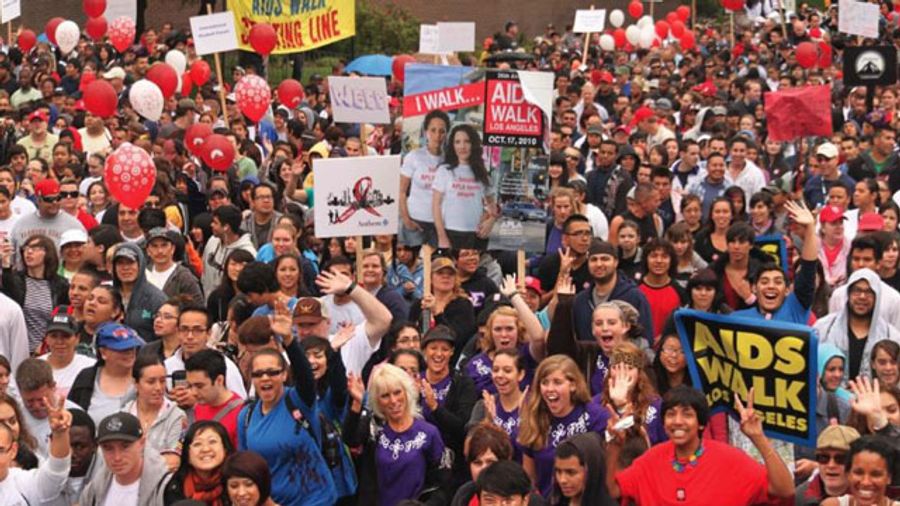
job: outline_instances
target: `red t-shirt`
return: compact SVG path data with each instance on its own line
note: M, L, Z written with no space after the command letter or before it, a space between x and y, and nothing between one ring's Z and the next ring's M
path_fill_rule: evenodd
M195 404L194 409L195 421L211 420L233 400L236 399L241 400L240 396L232 392L231 399L220 405L212 406L201 404ZM241 410L241 405L238 406L225 415L218 421L226 428L229 435L235 448L237 448L237 428L238 416Z
M632 465L616 475L623 503L630 499L638 505L653 506L673 505L682 506L687 504L704 505L723 505L740 506L768 502L768 486L766 469L740 450L718 441L703 440L704 451L696 466L688 466L680 474L673 469L674 445L670 442L658 444L634 461Z
M640 291L644 294L649 303L653 325L654 338L662 334L666 321L672 314L676 310L681 307L682 303L680 294L677 290L671 283L662 287L653 287L643 282L639 286Z

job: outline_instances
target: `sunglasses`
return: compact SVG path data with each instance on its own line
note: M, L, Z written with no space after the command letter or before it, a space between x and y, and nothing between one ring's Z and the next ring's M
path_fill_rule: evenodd
M70 192L60 192L59 197L62 198L76 198L80 195L78 191L72 191Z
M815 457L817 462L824 465L828 463L833 460L836 464L841 466L845 465L847 457L846 453L818 453Z
M42 196L41 195L40 200L46 203L54 203L60 200L60 195L54 195L52 196Z
M259 379L264 377L264 376L272 378L276 377L285 371L282 369L266 369L268 370L251 371L251 377L255 379Z

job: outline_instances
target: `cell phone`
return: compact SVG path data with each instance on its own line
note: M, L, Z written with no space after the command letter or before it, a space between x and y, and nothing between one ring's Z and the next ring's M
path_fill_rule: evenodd
M185 370L180 370L178 371L174 371L171 376L174 388L182 387L187 387L187 383L186 372Z

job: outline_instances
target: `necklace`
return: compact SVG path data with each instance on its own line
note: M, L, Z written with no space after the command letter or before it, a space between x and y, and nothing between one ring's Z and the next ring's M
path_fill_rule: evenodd
M703 454L704 450L702 444L687 460L687 462L682 462L675 456L672 461L672 468L676 473L680 473L684 472L687 467L697 467L699 457Z

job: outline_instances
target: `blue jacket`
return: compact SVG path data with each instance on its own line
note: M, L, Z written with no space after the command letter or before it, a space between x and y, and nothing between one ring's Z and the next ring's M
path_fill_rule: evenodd
M653 343L654 332L650 306L645 296L639 289L637 284L625 276L622 271L618 271L616 284L609 296L609 300L621 300L630 304L636 309L639 315L639 321L643 329L643 335L649 343ZM575 297L573 313L576 335L579 340L593 341L592 326L592 315L595 305L592 297L593 287L579 292Z

